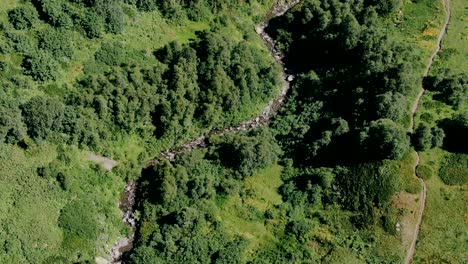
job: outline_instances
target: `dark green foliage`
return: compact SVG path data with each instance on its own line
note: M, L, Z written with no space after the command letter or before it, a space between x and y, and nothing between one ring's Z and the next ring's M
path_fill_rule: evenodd
M91 208L87 208L86 202L82 201L75 201L65 206L60 215L59 222L59 226L63 229L72 234L83 238L92 240L96 238L97 234L97 227L96 222L91 216L93 216Z
M379 159L400 159L406 152L409 148L409 139L404 128L390 120L386 119L379 119L379 120L371 122L367 133L363 133L363 146L369 151L370 156ZM429 145L431 142L429 139Z
M390 211L391 210L386 210L386 213L382 216L381 221L382 219L382 225L385 231L390 234L395 235L396 233L395 223L390 216L388 211Z
M62 124L63 116L64 112L64 108L63 104L55 99L51 98L43 97L34 97L28 102L22 106L22 110L24 121L27 126L28 130L28 134L33 138L38 139L44 139L48 137L52 132L56 131L60 131Z
M73 25L73 21L69 15L66 11L67 7L67 2L64 0L33 0L33 2L36 6L36 7L39 12L40 18L51 25L55 27L67 28L71 28Z
M397 92L398 93L387 92L387 93L375 96L378 102L377 105L377 117L382 118L390 119L395 122L401 122L408 109L408 106L405 99L403 95Z
M449 69L445 69L440 71L434 76L428 77L425 81L425 86L429 90L440 92L434 96L435 99L440 100L446 103L455 107L455 109L459 109L468 99L468 74L453 74Z
M298 8L283 17L274 19L268 29L285 53L287 67L300 73L294 85L292 94L288 99L288 108L285 112L286 117L276 121L274 125L282 142L295 162L307 165L322 166L332 166L378 159L399 159L409 147L409 141L402 123L409 110L403 97L416 87L417 73L413 68L411 58L415 58L409 48L400 43L391 42L379 28L377 24L378 16L374 9L365 7L375 3L367 3L363 6L347 1L330 1L325 4L320 1L306 0ZM337 133L333 122L336 118L342 120L340 124L346 124L345 132Z
M37 43L36 45L36 40L33 36L29 36L21 33L15 32L7 32L6 36L9 41L10 45L14 48L15 51L21 55L30 55L35 53L36 51Z
M229 243L216 254L214 261L214 263L219 264L225 264L229 263L236 264L245 263L246 256L245 255L245 251L247 247L248 243L248 241L243 238L239 238Z
M458 114L451 119L446 119L441 121L439 125L442 127L446 135L443 144L443 148L449 151L454 152L458 152L468 154L468 141L466 135L468 135L468 112L464 112L459 114Z
M220 175L217 167L195 153L177 161L175 166L164 160L144 172L140 187L142 197L140 206L143 206L142 226L137 246L131 260L135 263L155 256L163 263L173 262L206 263L214 259L224 259L228 256L242 258L242 253L234 253L242 248L237 242L231 241L215 223L214 212L215 206L213 200ZM146 247L146 244L159 246L150 248ZM211 232L209 236L205 235L207 231ZM222 250L230 247L229 251Z
M382 208L388 205L391 197L397 189L397 178L393 171L386 167L382 167L382 163L367 163L348 168L337 168L335 171L336 175L336 182L339 187L339 196L346 207L359 213L355 219L356 226L367 226L375 222L375 215L374 206Z
M413 139L413 143L417 151L424 151L433 148L438 147L442 147L444 142L445 134L444 130L436 126L431 128L427 125L423 123L416 129Z
M56 60L47 52L42 50L38 50L35 54L26 56L23 61L22 66L24 69L26 74L32 77L34 80L42 82L54 80L58 78L60 66Z
M117 0L118 1L110 0L96 0L94 3L94 7L97 13L104 19L105 27L106 31L110 33L117 34L123 30L124 26L124 14L121 7L121 1Z
M38 20L38 15L37 11L33 6L29 4L25 4L25 5L16 8L9 11L8 13L8 17L9 21L14 27L14 28L19 30L24 29L28 29L32 27Z
M156 9L157 7L157 1L151 0L136 0L136 5L139 10L146 11L152 11Z
M299 220L295 221L292 221L288 223L285 230L286 234L290 235L294 237L298 240L302 242L306 242L308 233L312 228L311 223L305 220Z
M0 106L0 142L3 142L12 144L16 144L21 141L26 132L25 126L21 121L21 113L17 107L9 106Z
M103 29L103 20L101 16L100 16L95 12L91 10L87 10L83 18L82 17L81 25L86 34L87 38L97 38L101 37Z
M39 48L47 51L54 56L55 59L58 60L71 59L74 52L74 48L72 44L72 41L70 37L71 32L66 30L58 30L51 28L47 28L47 29L39 33Z
M254 172L271 164L277 159L280 151L270 134L265 129L264 132L253 137L249 137L241 135L234 135L226 137L225 141L220 144L218 143L220 146L217 150L217 156L223 165L228 167L238 172L241 177L246 177L251 176Z
M102 44L101 48L95 53L95 59L100 62L104 63L110 66L117 66L124 62L125 60L124 56L126 55L126 52L122 45L121 45L117 43L107 43L107 42Z
M320 208L324 199L330 199L330 189L335 176L331 168L306 168L308 169L297 171L292 171L290 176L287 172L282 175L285 183L280 190L284 200L290 203L293 207L298 208L304 206L306 208L315 207Z
M431 131L431 129L426 125L422 124L416 129L415 134L416 139L415 146L416 150L418 150L422 151L430 149L432 146L433 137Z
M439 174L444 183L451 185L463 185L468 183L468 155L464 154L451 153L453 154L448 154L444 163L440 170Z
M140 245L142 246L137 247L132 253L130 257L129 263L135 263L133 264L144 263L156 263L160 261L157 255L156 249L150 245L151 246Z
M7 71L8 67L8 66L7 62L3 61L1 62L0 63L0 72L4 72Z
M396 11L400 7L401 1L402 0L366 0L363 2L367 5L371 5L374 6L379 13L380 14L386 15Z
M443 146L444 139L445 137L445 133L443 129L436 126L432 128L432 147L434 148L438 148Z

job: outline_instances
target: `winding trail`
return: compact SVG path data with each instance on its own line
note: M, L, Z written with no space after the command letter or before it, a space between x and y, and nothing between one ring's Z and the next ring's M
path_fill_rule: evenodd
M420 199L421 203L417 221L414 233L412 242L406 256L405 260L405 264L410 264L415 253L416 244L424 212L426 201L427 190L427 186L423 179L418 176L416 170L420 163L420 157L418 152L416 150L416 159L415 164L413 168L415 176L421 184L422 188ZM450 0L441 0L444 10L446 14L446 18L438 36L436 50L432 54L429 59L423 75L424 79L428 76L429 72L432 67L434 59L437 56L441 49L441 44L444 37L447 31L447 28L451 17ZM421 89L417 96L412 108L411 113L410 131L413 135L415 132L415 124L414 119L422 98L425 92L424 86L421 86Z

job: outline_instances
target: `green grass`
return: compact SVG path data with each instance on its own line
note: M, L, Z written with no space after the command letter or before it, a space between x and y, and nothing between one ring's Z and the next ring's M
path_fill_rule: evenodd
M46 146L41 149L41 153L26 153L16 147L0 145L0 244L5 245L0 251L0 263L24 263L43 260L46 256L44 251L58 251L63 236L57 224L60 209L65 203L65 197L64 193L52 185L48 180L38 177L35 172L37 166L41 166L52 160L56 152L51 146Z
M468 185L456 186L448 186L441 180L441 176L445 176L449 181L456 174L463 178L466 170L466 165L460 164L455 168L458 164L447 157L463 155L461 154L451 154L440 149L433 149L421 153L421 166L427 167L436 174L432 177L426 180L428 190L427 194L426 207L414 259L414 263L468 263L468 257L466 249L468 247L468 233L466 204L468 203ZM452 17L448 27L447 33L442 43L442 49L436 58L431 73L443 68L448 68L457 73L465 73L468 66L466 58L468 54L468 40L466 30L468 26L467 12L468 8L468 2L461 0L451 0ZM450 118L457 113L453 108L441 102L433 100L434 93L426 92L416 118L416 124L424 122L432 126L442 119Z
M434 70L442 68L449 68L456 73L466 73L468 64L467 62L468 54L468 2L463 0L451 0L451 6L452 16L447 31L447 33L442 43L442 50L436 59L434 65Z
M387 24L382 24L382 28L386 28L389 38L397 40L410 46L417 58L413 65L422 74L416 77L422 79L423 72L427 64L427 60L436 48L436 40L444 20L444 12L440 1L429 0L411 1L407 0L403 2L400 12L397 12L384 22ZM401 122L409 128L411 115L410 108L412 107L421 87L419 86L412 87L411 91L407 92L406 102L408 106L408 110L407 114Z
M438 121L447 118L451 118L455 112L452 107L442 102L433 99L433 96L437 93L429 91L426 91L422 98L417 112L415 116L415 124L419 124L424 123L428 124L430 127L436 126Z
M114 175L95 168L94 164L90 167L82 160L83 152L73 148L65 148L65 151L58 151L56 147L48 144L38 146L26 151L14 146L0 144L0 244L5 245L0 251L0 263L41 263L50 257L61 256L69 260L78 260L77 254L94 259L95 254L106 257L108 253L107 244L112 244L116 241L120 231L123 227L119 217L120 213L115 204L123 187L123 181ZM106 235L88 243L91 248L74 248L66 238L64 230L60 228L58 220L64 207L74 201L83 201L85 206L96 209L96 215L81 216L91 219L95 219L99 233L103 232ZM64 176L67 186L65 191L54 176L38 176L38 168L45 167L52 161ZM66 161L58 162L57 157L62 155Z
M414 261L416 263L466 263L468 260L468 254L466 250L468 247L468 233L466 204L468 204L468 185L458 186L450 186L445 184L437 175L425 181L428 187L426 206L418 241ZM443 157L448 154L441 150L437 149L424 152L422 155L423 164L429 166L436 172L443 164Z
M244 185L245 191L243 195L231 195L219 203L219 211L218 216L228 231L233 235L239 235L245 238L250 242L247 252L251 254L256 250L266 245L279 242L276 232L278 224L282 224L277 220L265 220L264 214L267 209L275 211L274 206L282 203L281 197L278 193L278 189L282 184L281 175L282 167L278 165L273 165L270 167L262 170L255 175L245 180Z
M403 1L403 5L399 14L395 14L392 18L393 26L389 27L388 30L392 38L400 39L413 46L420 59L417 65L421 71L421 76L426 64L427 60L436 47L436 40L444 20L445 16L441 2L437 0L422 0L418 1Z

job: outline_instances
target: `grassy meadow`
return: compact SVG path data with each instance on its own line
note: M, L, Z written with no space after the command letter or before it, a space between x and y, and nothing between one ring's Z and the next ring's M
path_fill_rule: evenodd
M421 167L419 172L425 180L428 188L427 195L426 207L416 248L414 263L466 263L468 259L466 248L468 247L468 227L466 207L468 200L468 184L456 185L449 185L441 179L441 173L445 166L466 168L460 171L450 170L446 177L458 177L455 173L462 173L461 177L466 177L468 163L457 165L452 161L451 156L459 156L460 160L466 160L467 154L452 154L441 149L432 149L421 153ZM436 58L430 74L434 74L441 69L447 68L456 73L466 73L468 66L467 60L468 52L468 37L467 33L468 23L467 15L468 9L468 2L461 0L450 0L452 14L445 38L442 43L442 49ZM468 104L467 100L458 110L440 101L434 99L435 92L427 91L422 99L422 103L416 119L416 124L426 123L432 126L444 119L452 118L456 114L466 111Z

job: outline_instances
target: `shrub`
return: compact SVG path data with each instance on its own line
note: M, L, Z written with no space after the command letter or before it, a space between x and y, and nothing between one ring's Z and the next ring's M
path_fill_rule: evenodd
M96 12L92 11L87 11L83 18L81 22L81 25L86 34L87 38L97 38L101 37L101 35L103 28L103 21L102 17L97 14Z
M458 154L452 153L447 156L445 161L440 171L440 176L444 183L451 185L462 185L468 183L468 154Z
M39 33L39 48L49 51L49 53L53 55L55 59L59 60L63 58L67 58L69 59L73 56L74 50L70 36L70 32L63 30L57 30L49 28Z
M120 44L116 43L103 43L101 47L95 54L95 58L96 60L104 63L111 66L116 66L123 62L124 62L124 56L126 55L126 51L125 50Z
M14 27L14 28L19 30L23 29L27 29L31 28L33 24L35 24L38 20L38 14L36 9L32 6L28 4L23 5L23 6L13 9L8 12L8 17L9 21Z
M60 102L55 100L55 99L43 97L34 97L28 102L22 106L23 117L28 129L28 134L33 138L39 139L43 139L47 137L52 131L59 131L62 125L63 114L64 112L64 106Z
M120 1L106 0L96 0L94 5L96 11L100 16L104 18L105 26L106 31L110 33L116 34L120 33L123 29L124 25L124 14L120 5Z
M21 121L21 114L19 110L15 107L6 107L0 106L0 142L4 142L12 144L18 143L22 138L26 131L24 125Z
M92 252L95 250L95 243L98 233L98 226L95 217L97 213L92 201L88 200L87 201L81 200L75 200L64 207L61 212L58 221L58 226L64 230L64 240L63 242L67 248L78 251L81 253ZM90 256L84 256L85 258Z
M423 151L430 149L432 146L433 137L432 136L431 130L428 126L424 125L420 125L416 130L415 137L415 144L416 150Z
M408 150L409 146L409 139L406 134L406 130L400 125L388 119L379 119L379 120L371 122L367 134L363 136L364 140L363 142L365 146L376 159L400 159L403 155Z
M57 79L59 75L59 71L60 67L59 63L47 52L40 50L33 55L29 55L25 57L23 61L22 66L25 70L25 74L31 76L34 80L42 82L53 80Z
M36 47L36 41L33 37L19 33L7 32L6 36L14 50L21 55L30 55L34 53L35 53Z
M37 0L37 4L39 8L40 14L42 19L51 25L55 27L70 28L73 26L73 22L69 15L64 11L64 7L65 3L61 0Z
M285 231L288 235L292 235L293 236L298 240L302 242L306 242L307 240L307 236L308 232L312 229L311 223L309 221L305 220L298 220L296 221L292 221L287 224Z
M7 72L8 66L7 62L3 61L1 61L0 64L0 72L5 72L6 70Z
M443 142L445 137L445 133L444 130L436 126L432 128L432 147L441 147L443 146Z
M417 168L416 172L417 176L425 180L427 180L431 178L434 174L434 170L429 166L425 165L419 165Z
M114 5L110 5L109 9L106 15L105 22L106 30L111 33L116 34L120 33L123 30L124 26L124 14L120 6L115 4Z

